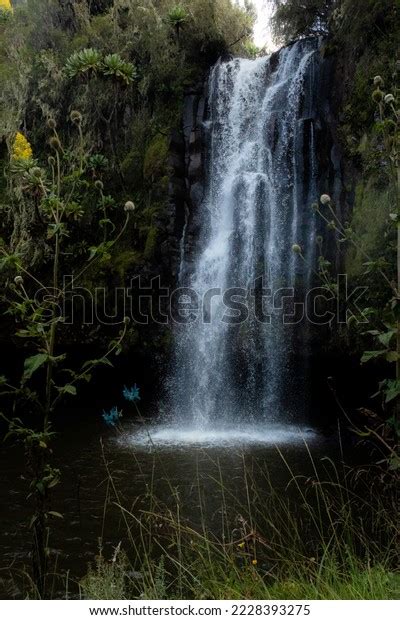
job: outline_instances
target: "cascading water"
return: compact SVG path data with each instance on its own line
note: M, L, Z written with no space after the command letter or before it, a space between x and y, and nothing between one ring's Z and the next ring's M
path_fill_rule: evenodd
M307 330L303 326L283 325L282 317L289 286L305 290L311 283L312 266L315 259L316 221L310 206L317 196L317 174L314 138L315 106L315 90L318 86L318 40L304 40L284 49L277 55L254 60L238 59L217 63L211 71L208 87L208 118L205 124L207 138L206 193L201 208L202 230L199 241L199 250L191 265L181 265L182 285L195 291L202 306L196 320L176 327L176 358L171 380L172 392L171 419L182 427L203 430L258 421L279 423L300 411L305 397L303 365L295 351L304 341ZM228 299L247 305L249 316L244 315L238 324L238 312L227 308ZM301 245L303 258L296 256L292 249L293 244ZM264 288L266 307L260 308L260 288ZM274 309L268 294L276 292ZM181 261L187 260L182 250Z

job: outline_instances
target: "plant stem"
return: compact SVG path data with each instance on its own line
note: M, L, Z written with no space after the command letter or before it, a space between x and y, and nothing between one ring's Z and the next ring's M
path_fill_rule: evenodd
M53 360L56 342L57 320L56 303L58 287L59 258L60 256L60 230L56 227L55 240L55 249L53 267L53 297L52 320L50 330L50 337L48 347L49 360L47 366L45 402L45 409L43 427L46 433L49 429L50 416L52 407L52 390L53 368ZM57 160L57 204L55 216L55 223L58 228L61 220L60 205L60 198L61 174L59 154L57 150L56 156Z
M397 354L396 367L396 380L399 381L400 379L400 321L397 319L396 342L396 350ZM400 291L400 222L397 220L397 290ZM396 181L397 199L397 217L400 217L400 162L397 162L397 177ZM397 423L400 418L400 403L398 398L397 400L395 414ZM399 301L397 297L397 303Z

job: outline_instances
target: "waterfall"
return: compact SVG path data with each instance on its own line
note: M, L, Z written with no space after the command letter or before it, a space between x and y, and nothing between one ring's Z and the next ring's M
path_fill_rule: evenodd
M260 420L276 423L291 419L304 409L306 380L301 348L306 346L307 329L302 321L298 324L282 324L282 313L291 314L295 306L289 292L294 287L297 295L311 285L313 265L315 261L316 221L310 205L317 197L317 166L315 150L316 96L319 61L318 40L304 40L282 50L279 54L254 60L234 59L227 62L220 61L212 68L208 85L208 116L204 126L206 137L206 191L200 210L201 230L197 251L186 266L185 251L181 252L180 274L184 274L180 286L194 290L201 305L196 319L176 326L174 367L170 378L171 416L174 422L199 429ZM302 247L302 256L296 255L291 248L295 243ZM263 308L260 301L262 289L265 293ZM239 310L245 313L238 322Z

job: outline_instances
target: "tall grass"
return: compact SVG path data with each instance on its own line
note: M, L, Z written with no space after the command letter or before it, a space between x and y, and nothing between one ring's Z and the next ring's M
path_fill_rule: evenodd
M377 494L367 471L340 469L328 458L316 464L309 451L313 474L310 478L297 477L282 452L280 456L288 471L290 494L277 490L270 478L267 464L243 458L243 485L246 501L239 500L231 484L227 484L218 461L214 461L216 474L209 480L220 489L220 505L216 515L218 527L208 521L207 499L203 489L207 489L207 481L197 476L198 522L195 526L187 517L177 489L169 481L171 500L168 504L160 502L154 494L152 475L147 492L147 508L137 509L125 506L109 464L105 461L109 485L109 499L120 509L127 533L124 553L119 550L110 561L101 554L80 585L82 597L94 599L132 598L255 599L392 599L400 596L398 492L393 484ZM156 458L161 466L163 457L161 452Z

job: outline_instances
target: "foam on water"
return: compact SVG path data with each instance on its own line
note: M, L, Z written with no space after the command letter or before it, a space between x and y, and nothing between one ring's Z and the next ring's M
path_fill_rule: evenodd
M233 427L211 428L204 430L194 427L179 427L172 425L159 425L153 426L149 425L137 431L125 433L120 440L123 444L141 448L158 448L179 447L183 449L187 447L199 447L203 448L212 447L229 447L255 445L276 445L310 443L318 440L318 434L307 427L292 427L257 425Z

